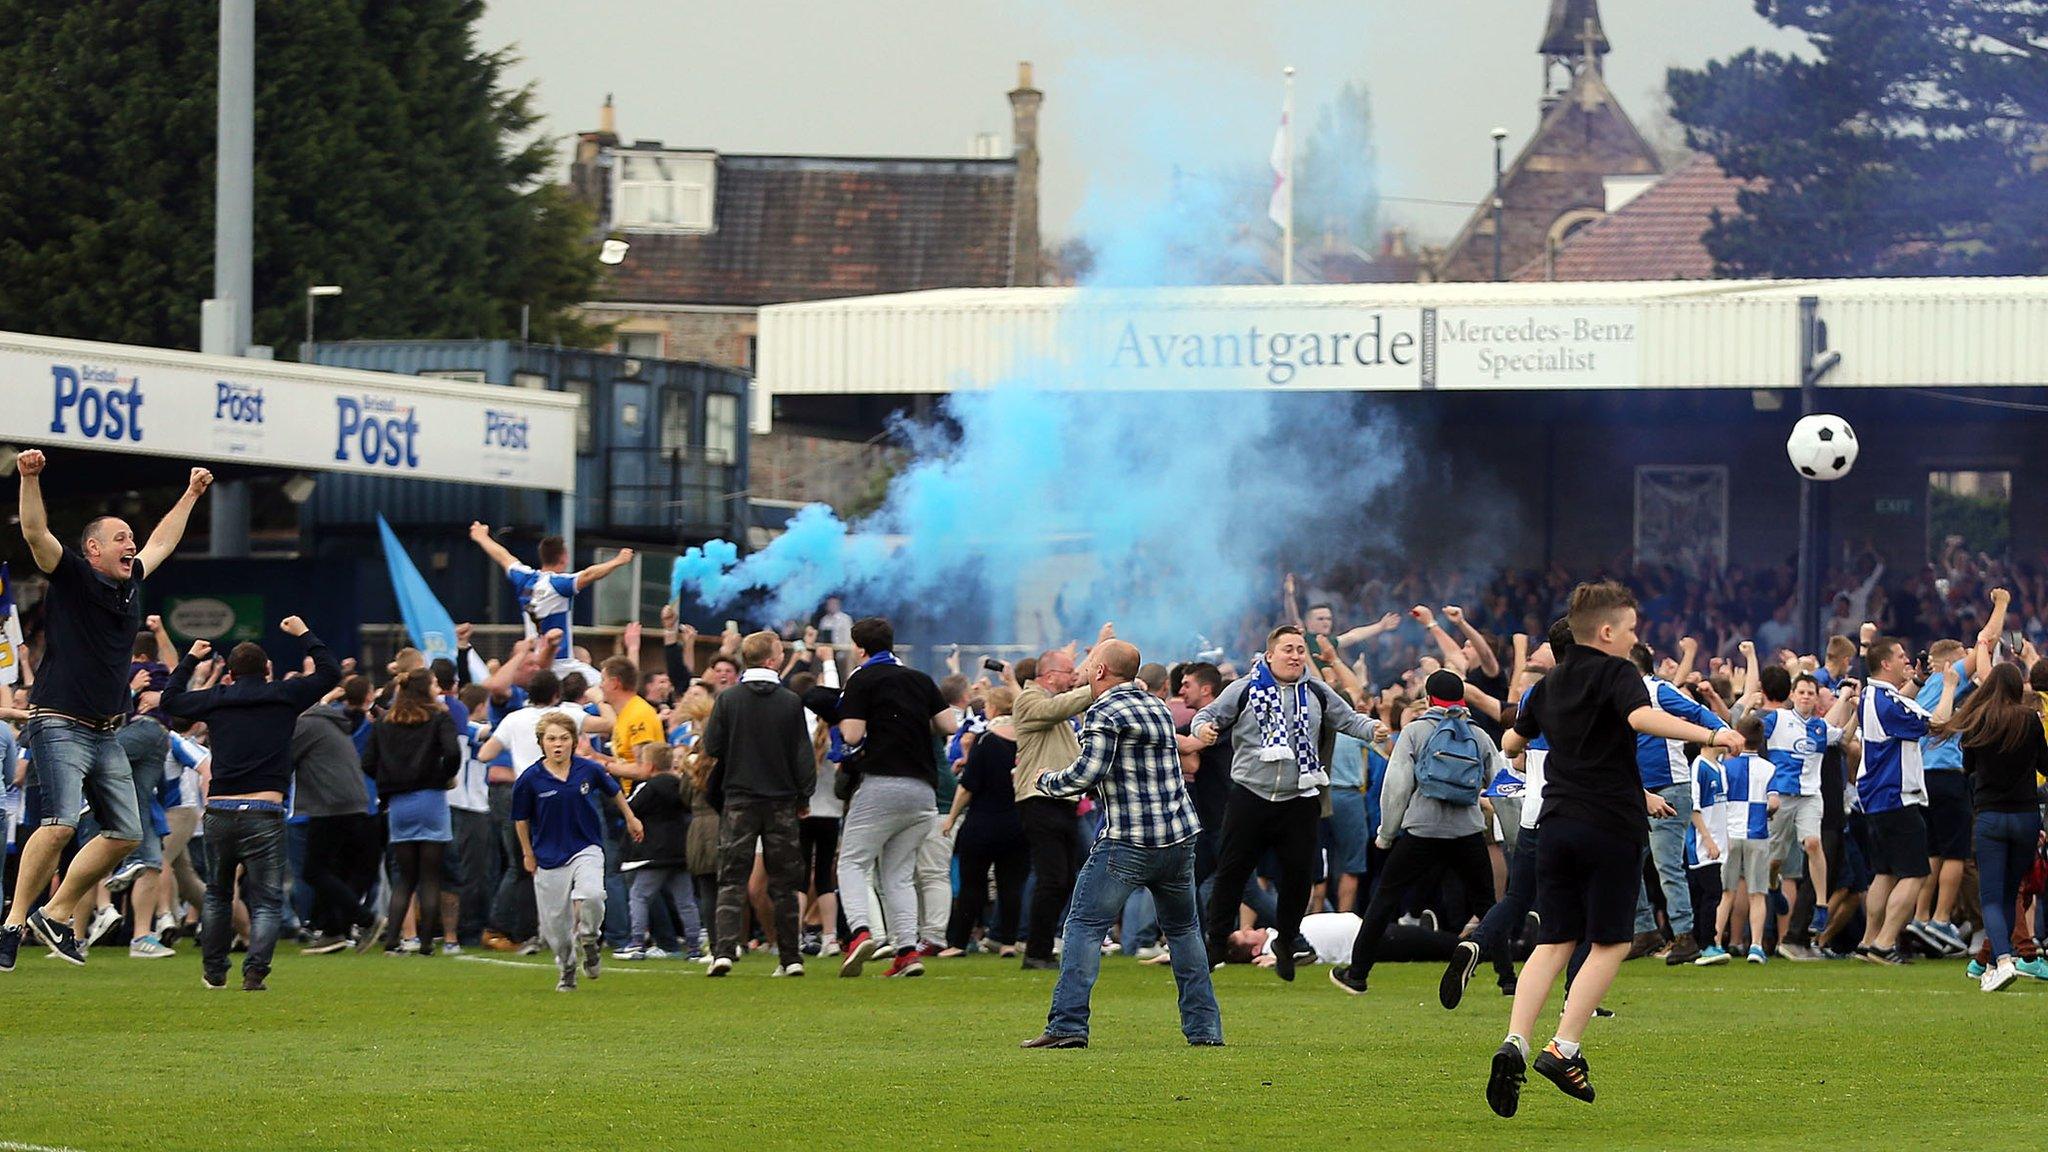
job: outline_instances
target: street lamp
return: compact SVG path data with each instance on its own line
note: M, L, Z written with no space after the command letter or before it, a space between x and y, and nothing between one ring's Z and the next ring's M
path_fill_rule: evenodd
M1504 127L1495 127L1490 134L1494 143L1494 181L1492 202L1493 232L1493 280L1497 282L1503 279L1503 225L1504 203L1502 195L1503 165L1503 149L1508 133Z
M311 285L306 292L306 328L304 357L307 363L312 362L315 331L316 302L319 297L337 297L344 293L341 285Z

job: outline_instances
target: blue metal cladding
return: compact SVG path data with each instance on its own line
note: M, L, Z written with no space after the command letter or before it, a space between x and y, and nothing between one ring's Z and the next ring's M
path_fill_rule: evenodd
M497 341L429 340L319 343L313 349L317 363L385 372L465 378L493 384L586 392L588 441L564 449L578 452L576 513L579 533L651 542L691 542L715 535L736 537L745 531L738 519L745 501L734 498L747 488L746 375L709 365ZM307 505L304 521L307 533L368 524L380 510L395 525L437 526L479 518L494 524L538 526L545 521L542 495L451 483L325 474ZM707 396L730 395L741 398L742 426L730 460L714 460L705 443Z

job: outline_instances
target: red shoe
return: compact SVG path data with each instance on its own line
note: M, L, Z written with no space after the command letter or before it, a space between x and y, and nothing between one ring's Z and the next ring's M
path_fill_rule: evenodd
M855 933L846 943L839 974L843 977L858 977L861 973L864 963L874 955L878 944L867 929L862 929Z
M898 954L889 970L885 973L885 977L911 977L922 976L925 972L920 951L912 948Z
M934 942L927 941L919 944L917 950L920 958L935 958L941 955L943 950L941 945Z

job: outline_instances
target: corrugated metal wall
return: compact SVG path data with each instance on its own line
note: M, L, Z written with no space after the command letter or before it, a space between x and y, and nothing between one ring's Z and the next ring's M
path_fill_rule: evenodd
M951 290L765 307L759 317L759 385L772 393L936 394L985 385L1013 375L1031 357L1055 362L1099 343L1087 329L1090 317L1127 310L1161 315L1188 308L1255 315L1265 311L1486 308L1509 310L1634 306L1640 310L1638 385L1642 388L1789 388L1798 386L1798 299L1813 295L1842 363L1826 387L2048 385L2048 278L1771 282L1710 281L1632 284L1516 284L1377 285L1188 289L1130 292L1066 289Z

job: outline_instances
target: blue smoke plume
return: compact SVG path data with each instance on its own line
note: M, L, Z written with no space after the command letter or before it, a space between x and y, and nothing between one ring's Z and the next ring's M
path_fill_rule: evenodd
M825 595L840 594L852 614L984 619L986 635L929 635L921 638L1055 646L1111 620L1152 659L1186 659L1200 646L1197 637L1235 637L1249 616L1271 621L1284 568L1349 558L1391 543L1363 511L1403 475L1411 438L1393 418L1351 393L1094 391L1067 366L1019 362L1004 375L944 400L942 422L895 426L912 460L892 481L881 509L849 526L822 505L806 506L771 545L744 558L724 540L689 550L674 566L671 590L720 609L747 595L761 623L808 616ZM1275 257L1277 242L1265 236L1265 164L1280 103L1271 75L1230 80L1202 71L1199 89L1252 110L1225 133L1176 94L1187 86L1156 82L1159 65L1121 61L1061 89L1081 108L1116 109L1116 115L1076 117L1092 131L1119 132L1139 169L1147 159L1163 178L1144 185L1128 172L1092 192L1079 224L1097 257L1077 307L1090 307L1127 289L1199 282L1217 263Z

